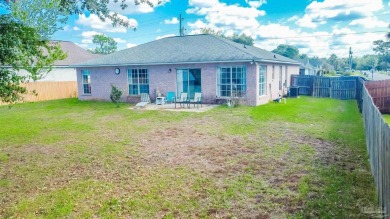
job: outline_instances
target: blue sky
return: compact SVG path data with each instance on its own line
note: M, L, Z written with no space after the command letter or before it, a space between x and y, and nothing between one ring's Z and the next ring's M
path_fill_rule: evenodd
M122 15L137 27L136 31L119 27L112 27L110 21L102 22L94 15L72 16L62 30L54 34L52 39L72 41L84 48L94 48L91 41L93 34L102 33L114 38L118 43L118 48L123 49L158 39L162 37L178 35L179 31L178 17L180 12L184 18L184 26L187 34L195 34L199 33L200 28L207 27L221 31L227 35L244 33L252 36L255 40L255 45L270 51L280 44L289 44L297 46L302 53L306 53L312 56L329 57L333 52L342 57L347 57L349 47L351 47L355 55L372 54L372 40L384 39L384 35L390 22L390 0L323 0L319 1L301 0L259 0L255 1L245 0L162 0L160 4L153 8L146 5L135 6L132 0L128 0L129 7L125 10L120 10L118 4L110 3L110 9Z

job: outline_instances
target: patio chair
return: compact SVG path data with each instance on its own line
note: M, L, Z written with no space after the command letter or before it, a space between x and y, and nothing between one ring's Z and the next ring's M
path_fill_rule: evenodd
M150 104L150 98L148 93L141 93L141 102L137 103L136 106L137 107L145 107L149 102Z
M199 104L200 104L202 108L202 93L195 93L194 96L194 98L189 100L188 104L194 104L194 108L195 106L196 103L198 108L199 108Z
M188 104L188 94L186 93L181 93L180 96L181 97L175 98L175 107L176 109L176 104L179 103L181 107L183 103L183 107L187 102Z
M175 97L176 93L174 92L167 92L166 98L166 102L169 103L173 103L175 101Z

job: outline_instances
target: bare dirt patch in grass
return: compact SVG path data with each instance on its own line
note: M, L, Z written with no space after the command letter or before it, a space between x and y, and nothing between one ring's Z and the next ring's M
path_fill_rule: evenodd
M293 214L303 207L303 201L299 194L299 184L311 169L315 160L321 160L325 162L329 160L329 156L334 149L334 145L321 139L311 138L293 129L299 128L292 125L281 126L275 123L263 124L255 131L246 135L236 135L218 134L223 127L217 121L207 121L218 130L214 130L212 135L205 129L197 125L206 122L199 119L195 120L187 120L175 126L157 130L147 134L148 138L142 138L135 141L140 145L141 156L147 166L155 166L184 167L212 178L218 191L228 191L240 177L248 175L252 177L254 181L244 182L239 181L239 185L250 191L241 197L230 197L228 209L209 209L212 216L225 216L234 215L240 217L260 217L264 218L278 216L282 216L286 212ZM258 188L253 184L256 183L262 186ZM258 212L270 212L260 214Z

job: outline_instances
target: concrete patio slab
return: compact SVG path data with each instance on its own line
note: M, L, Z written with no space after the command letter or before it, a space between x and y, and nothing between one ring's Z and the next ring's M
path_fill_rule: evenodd
M221 105L213 104L203 104L202 107L198 107L191 105L191 107L190 108L186 107L188 106L182 107L178 104L177 104L175 109L175 104L169 104L159 105L153 104L149 104L144 107L137 107L133 106L128 109L141 110L162 110L166 111L185 112L189 112L200 113L208 111Z

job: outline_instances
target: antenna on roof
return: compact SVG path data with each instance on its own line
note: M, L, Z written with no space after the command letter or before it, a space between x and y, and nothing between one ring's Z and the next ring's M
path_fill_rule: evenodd
M184 19L183 17L182 19L182 14L180 14L179 17L179 36L184 36L184 30L185 30L183 26L182 27L182 22Z

